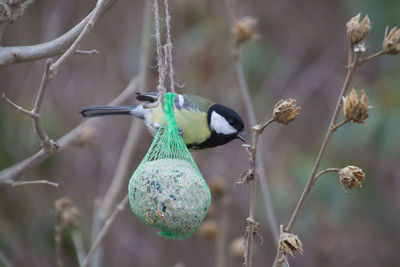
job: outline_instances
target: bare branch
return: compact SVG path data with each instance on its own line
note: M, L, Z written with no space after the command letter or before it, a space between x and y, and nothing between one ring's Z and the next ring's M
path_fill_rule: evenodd
M333 134L338 127L345 124L345 122L336 124L339 116L343 96L347 93L350 83L358 66L360 66L360 59L362 52L354 53L353 45L351 45L351 49L349 49L348 58L350 63L346 77L336 104L335 109L332 115L331 121L321 146L316 160L310 176L306 185L293 213L287 226L285 231L290 233L298 217L300 212L304 205L305 200L309 194L316 180L317 172L323 157L326 151L329 142ZM275 258L273 266L276 267L281 266L281 264L284 260L285 256L282 252L278 250Z
M70 56L74 54L82 40L90 33L97 21L101 16L102 12L105 8L107 3L107 0L98 0L96 6L92 12L89 20L79 35L73 43L61 57L57 59L57 61L53 63L50 67L50 74L51 80L56 75L60 67Z
M125 207L129 200L128 195L126 195L123 200L119 203L113 211L112 213L105 223L103 227L97 236L90 249L88 253L84 259L81 265L83 267L87 266L91 257L96 250L99 245L109 230L113 222L117 216Z
M93 13L93 11L88 15L74 27L70 30L61 36L53 40L48 42L35 45L26 46L22 46L0 47L0 69L8 65L18 63L26 62L59 55L65 52L71 45L80 34L91 17ZM104 0L104 8L102 8L99 17L100 17L119 0Z
M14 165L5 169L0 172L0 184L8 181L12 180L21 175L28 170L38 165L57 151L47 151L42 147L37 153ZM83 122L82 123L59 139L57 143L59 146L59 150L60 150L70 145L80 133L82 129L89 125L89 126L93 127L98 124L101 118L93 118ZM136 78L133 78L123 92L117 97L108 104L111 105L116 105L120 104L126 100L136 91L137 85Z
M4 98L15 108L26 115L30 116L32 118L35 131L40 139L41 145L46 151L57 150L57 144L47 136L41 124L40 115L40 110L45 91L48 83L50 81L49 76L49 68L51 64L51 60L47 60L46 66L36 98L34 106L31 112L26 109L17 105L3 95L1 96Z
M73 28L61 36L51 41L35 45L25 46L0 47L0 69L8 65L18 63L27 62L54 56L62 54L72 43L77 37L84 27L89 19L91 13L87 16Z
M33 181L13 181L8 183L12 184L10 185L14 187L26 185L39 184L44 184L59 188L58 187L58 183L51 182L47 180L37 180Z
M77 49L75 52L75 54L79 55L83 55L87 56L92 57L95 55L99 54L99 51L97 50L81 50Z
M384 54L385 54L384 50L380 50L382 51L379 51L365 58L360 59L359 64L362 64L368 62L370 60L380 56Z
M38 116L38 114L34 113L33 112L26 109L18 105L8 98L6 97L4 93L2 93L2 98L3 98L13 107L22 113L33 118Z
M45 91L50 80L49 71L52 62L49 58L46 63L45 71L44 71L40 86L39 87L34 106L32 110L32 113L37 114L37 116L33 118L33 124L36 132L41 142L41 144L46 151L51 151L55 150L59 147L58 146L53 140L49 139L48 135L45 132L41 124L40 114L40 110L44 96Z

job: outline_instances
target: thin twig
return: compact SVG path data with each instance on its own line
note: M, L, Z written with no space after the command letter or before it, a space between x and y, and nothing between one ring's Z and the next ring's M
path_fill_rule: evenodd
M51 64L51 60L47 60L46 65L40 85L38 91L33 108L31 111L19 106L11 101L11 100L5 97L3 93L2 97L15 108L24 114L32 118L35 131L40 139L41 145L46 151L52 151L57 149L57 144L48 137L43 128L41 124L40 114L40 110L44 96L45 91L49 81L50 81L49 76L49 68Z
M33 155L14 165L2 170L0 173L0 184L13 180L24 173L28 170L38 165L57 151L47 151L43 148ZM93 118L83 122L79 125L66 134L61 138L57 142L60 150L70 145L80 133L83 128L89 126L93 127L98 124L101 118ZM112 101L108 105L116 105L120 104L129 98L135 91L137 87L137 82L136 78L133 78L123 92Z
M303 206L305 198L307 197L311 189L311 184L312 180L316 173L321 162L322 158L325 153L327 146L334 131L333 130L340 112L341 102L342 104L342 97L348 92L349 85L358 66L359 59L361 55L360 53L356 53L353 62L348 70L347 75L336 105L330 124L319 152L308 182L293 214L286 229L288 233L290 232L298 216L299 212Z
M347 123L351 122L350 121L346 119L347 120L344 120L336 124L332 127L332 131L334 132L339 128Z
M61 36L51 41L34 45L22 46L0 47L0 69L8 65L18 63L31 61L40 59L59 55L65 52L68 47L74 42L79 34L80 34L92 15L93 11L86 16L86 17L70 30ZM103 15L119 0L106 0L104 7L101 11L101 15Z
M40 111L45 92L45 91L50 80L49 70L52 63L52 62L49 58L46 63L45 71L44 71L40 86L39 87L32 112L38 116L34 117L33 118L33 123L35 131L37 134L41 142L41 144L46 151L51 151L55 150L59 147L58 146L53 140L49 139L48 135L45 132L41 124L40 113Z
M359 63L360 65L365 63L372 59L373 59L382 55L385 53L382 49L381 51L379 51L369 56L368 56L365 58L360 59Z
M287 232L291 232L292 228L298 217L301 210L304 205L305 200L309 194L314 183L314 178L316 175L322 159L325 153L328 144L334 132L334 128L336 124L339 115L343 97L347 92L351 81L356 70L359 65L359 60L362 53L356 53L352 62L349 66L347 74L344 83L337 101L335 109L332 116L331 121L322 144L310 176L301 196L292 215L288 225L285 230ZM284 259L284 254L278 250L274 262L273 267L280 266ZM353 50L349 50L349 57L353 58Z
M84 259L81 266L83 267L87 266L89 262L91 257L96 250L99 245L109 230L113 222L117 216L125 207L128 202L128 195L126 195L122 201L118 204L105 223L103 227L97 236L90 249L88 253Z
M77 49L75 52L76 55L82 55L90 57L94 57L92 56L99 54L99 51L95 49L93 50L81 50Z
M27 185L40 184L44 184L59 188L59 184L54 182L51 182L47 180L36 180L34 181L15 181L9 182L11 186L15 187L20 186Z
M8 98L6 97L4 93L2 93L2 98L3 98L13 107L22 113L33 118L37 116L37 114L32 112L33 111L30 111L18 105Z
M255 215L256 193L257 187L256 185L258 173L257 166L257 150L260 136L268 125L269 125L275 120L271 119L261 125L257 125L253 127L253 145L248 147L250 167L254 176L249 182L251 183L250 196L250 201L249 216L247 219L248 224L246 228L246 238L245 245L244 262L243 266L248 267L252 267L253 243L253 237L255 233L255 227L259 226L255 219Z
M105 8L106 2L105 0L98 0L95 8L92 13L88 22L83 29L79 35L73 43L61 57L55 62L50 66L50 70L51 76L49 77L53 78L57 73L61 65L72 55L73 55L78 48L79 45L86 36L90 33L97 21L100 17L102 13L102 10Z
M313 179L313 185L314 185L318 178L322 175L329 172L338 172L341 170L338 168L328 168L326 169L321 171L317 174L315 176Z

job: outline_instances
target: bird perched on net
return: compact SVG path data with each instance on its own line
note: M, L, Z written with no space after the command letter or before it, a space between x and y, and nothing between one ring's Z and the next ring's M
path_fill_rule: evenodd
M177 94L175 98L173 107L176 120L180 133L188 149L193 150L199 150L223 145L235 139L239 139L245 142L247 135L244 129L244 123L240 116L232 109L220 104L215 103L205 98L196 95L184 94ZM84 108L79 112L85 117L91 117L111 115L132 115L143 120L150 133L154 136L163 123L163 111L160 104L154 107L146 108L147 104L151 104L157 102L159 95L158 91L150 93L137 93L136 99L145 103L125 106L95 106Z

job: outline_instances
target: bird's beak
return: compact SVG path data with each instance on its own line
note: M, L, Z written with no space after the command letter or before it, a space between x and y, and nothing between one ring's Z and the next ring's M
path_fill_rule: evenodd
M242 141L242 142L247 143L246 140L248 138L248 134L244 131L242 131L238 133L237 132L236 137Z

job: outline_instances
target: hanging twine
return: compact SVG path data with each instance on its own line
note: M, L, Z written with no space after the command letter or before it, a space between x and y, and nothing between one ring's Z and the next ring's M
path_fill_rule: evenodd
M154 15L156 44L157 60L157 67L159 76L158 81L157 90L159 91L160 97L158 98L161 103L167 90L165 83L166 78L168 74L170 82L169 91L175 94L174 81L174 73L172 59L172 51L171 32L171 28L170 21L171 17L168 10L168 0L164 0L165 13L166 35L166 44L162 45L161 43L160 22L158 0L154 0Z

